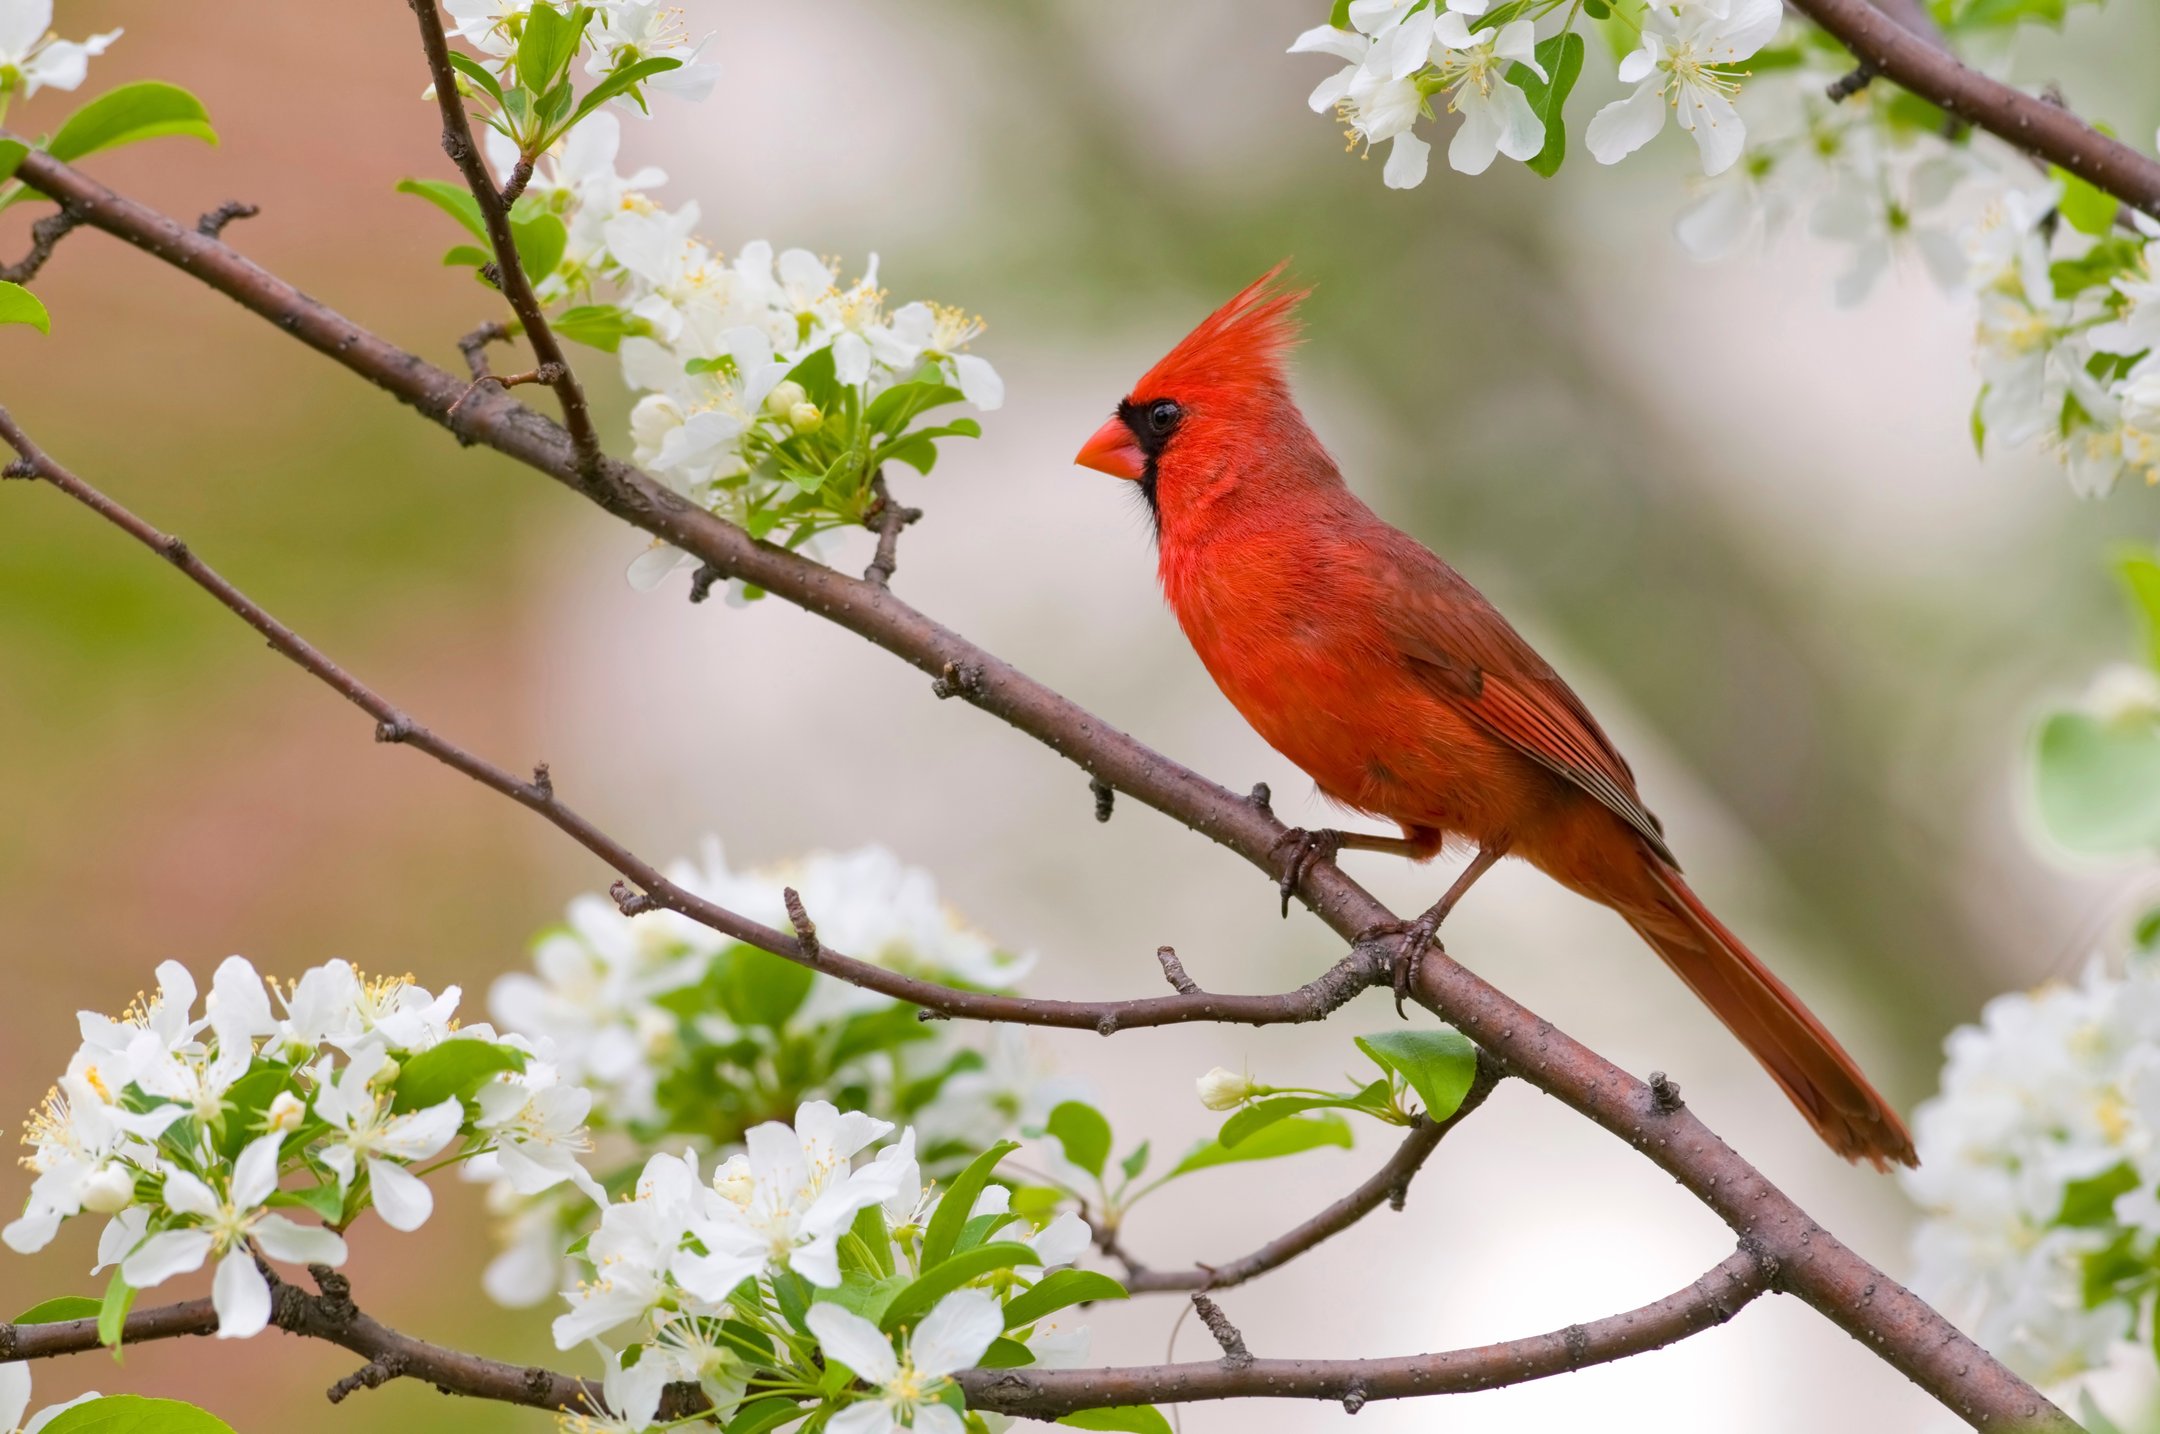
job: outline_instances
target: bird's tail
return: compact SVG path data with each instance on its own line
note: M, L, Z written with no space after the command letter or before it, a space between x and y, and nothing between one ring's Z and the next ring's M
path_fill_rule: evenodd
M1869 1083L1851 1057L1796 995L1707 910L1676 872L1653 862L1645 895L1620 906L1621 913L1681 979L1757 1058L1823 1139L1836 1152L1851 1161L1867 1160L1878 1169L1918 1163L1911 1136L1893 1108Z

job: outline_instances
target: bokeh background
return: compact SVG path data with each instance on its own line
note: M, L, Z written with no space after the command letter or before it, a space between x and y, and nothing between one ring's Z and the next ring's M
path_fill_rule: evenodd
M2063 975L2118 938L2131 878L2043 861L2021 820L2020 756L2035 709L2129 642L2102 556L2156 528L2151 494L2080 505L2044 459L1971 452L1968 315L1911 271L1853 312L1829 302L1830 255L1797 234L1763 258L1699 268L1669 238L1688 158L1673 140L1611 172L1578 160L1550 183L1510 166L1396 195L1301 103L1320 65L1280 53L1320 9L1287 1L821 4L691 6L725 70L714 101L629 130L626 159L661 163L723 248L758 236L883 265L896 297L933 296L985 313L1010 404L901 497L930 511L903 546L899 591L1111 720L1233 787L1266 779L1291 820L1326 820L1309 784L1251 735L1209 684L1160 605L1134 496L1068 460L1128 383L1208 308L1285 254L1316 289L1298 375L1305 404L1365 495L1477 580L1582 689L1634 760L1700 890L1790 978L1905 1107L1929 1092L1943 1034L1995 992ZM1044 994L1146 991L1164 942L1211 988L1283 989L1334 957L1328 935L1246 866L1129 801L1098 827L1084 776L886 657L777 602L737 611L625 587L639 538L549 483L450 440L226 302L100 235L76 235L38 280L55 333L0 335L0 397L55 453L165 527L424 719L511 765L545 757L562 791L657 859L716 833L739 862L876 841L935 871L952 902L1010 945L1040 951ZM531 818L370 730L160 565L46 489L0 490L0 1098L27 1108L73 1048L76 1008L118 1009L167 956L203 972L234 950L285 973L334 955L481 995L570 896L608 875ZM62 3L62 33L126 26L91 88L154 75L202 94L225 144L168 141L96 160L111 183L183 217L237 196L264 207L229 237L316 295L442 363L490 297L436 261L453 234L394 181L444 172L406 6L99 3ZM1408 1204L1224 1302L1261 1352L1346 1355L1431 1349L1531 1333L1663 1295L1730 1248L1718 1223L1617 1142L1512 1084L1427 1167ZM1670 1070L1694 1106L1833 1229L1897 1272L1911 1215L1890 1181L1829 1159L1757 1069L1618 922L1524 869L1502 868L1450 924L1454 953L1632 1071ZM1365 1410L1358 1429L1900 1431L1942 1426L1928 1400L1804 1308L1773 1298L1682 1348L1513 1391ZM268 1334L256 1347L152 1346L41 1369L40 1399L92 1386L190 1396L251 1431L305 1420L348 1431L536 1428L541 1418L400 1385L320 1410L349 1356ZM1189 1082L1218 1062L1285 1083L1328 1082L1354 1062L1347 1036L1394 1019L1376 998L1322 1030L1042 1036L1043 1059L1090 1079L1124 1135L1174 1149L1212 1127ZM352 1267L364 1307L420 1334L513 1357L549 1357L544 1313L493 1310L476 1284L491 1237L462 1188L412 1237L363 1222ZM1186 1182L1138 1215L1130 1241L1157 1264L1240 1252L1363 1176L1389 1144L1377 1129L1355 1150ZM2030 45L2024 66L2127 134L2151 134L2160 106L2136 60L2160 41L2153 11L2125 4ZM0 1256L0 1312L91 1286L87 1230L34 1260ZM1162 1358L1179 1306L1159 1299L1096 1313L1098 1356ZM1339 1409L1290 1404L1188 1409L1189 1431L1343 1428ZM1424 905L1446 874L1353 855L1352 870L1403 909ZM592 356L586 377L620 431L611 360ZM42 95L10 123L54 125L70 100Z

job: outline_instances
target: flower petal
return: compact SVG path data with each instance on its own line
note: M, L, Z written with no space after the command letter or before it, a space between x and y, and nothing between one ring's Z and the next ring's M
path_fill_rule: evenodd
M235 1162L231 1186L231 1199L235 1208L244 1211L261 1206L278 1187L280 1153L283 1137L282 1132L272 1131L250 1142L241 1152Z
M899 1364L888 1337L869 1321L832 1303L820 1302L812 1305L805 1317L805 1322L828 1358L844 1365L867 1382L882 1385L894 1379L899 1371Z
M432 1193L425 1182L398 1164L386 1159L371 1158L367 1162L373 1205L383 1221L392 1228L406 1233L418 1229L431 1215L434 1203Z
M910 1358L916 1370L924 1376L941 1377L975 1365L1003 1329L1003 1315L997 1300L984 1290L960 1289L941 1298L910 1337Z
M213 1282L212 1304L219 1316L218 1339L249 1338L261 1332L268 1324L271 1307L269 1286L250 1253L243 1248L231 1251L220 1260Z
M343 1265L348 1255L346 1242L336 1232L320 1227L302 1226L282 1215L268 1214L255 1221L249 1229L268 1257L289 1263L306 1265L310 1264Z
M173 1276L198 1270L209 1255L213 1241L208 1231L189 1229L165 1231L152 1236L121 1262L121 1274L127 1284L139 1290L155 1287Z
M1643 83L1631 96L1604 106L1593 116L1585 133L1585 146L1600 163L1613 164L1642 147L1664 127L1667 109L1662 96L1652 83Z
M1389 156L1383 168L1383 181L1386 187L1397 189L1415 188L1423 182L1428 171L1430 145L1412 132L1404 131L1391 140Z

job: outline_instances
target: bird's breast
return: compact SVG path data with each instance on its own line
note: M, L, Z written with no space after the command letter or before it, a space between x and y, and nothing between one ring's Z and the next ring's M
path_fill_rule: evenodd
M1277 543L1258 553L1218 548L1191 562L1163 561L1164 590L1194 650L1225 696L1266 742L1312 777L1326 795L1358 810L1395 821L1472 834L1483 825L1475 809L1480 788L1489 784L1490 743L1412 672L1386 637L1386 624L1359 594L1365 575L1329 572L1325 552Z

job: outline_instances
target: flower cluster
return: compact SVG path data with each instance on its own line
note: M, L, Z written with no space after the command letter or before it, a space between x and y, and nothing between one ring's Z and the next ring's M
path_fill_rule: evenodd
M812 1100L795 1111L792 1125L765 1121L744 1133L745 1150L716 1164L705 1179L695 1153L653 1155L625 1199L608 1206L581 1257L591 1276L566 1296L569 1307L553 1324L559 1348L599 1342L607 1362L608 1430L637 1431L655 1424L668 1384L695 1383L722 1420L748 1416L751 1427L769 1428L806 1415L839 1434L881 1434L900 1429L960 1434L964 1404L949 1375L989 1361L1002 1366L1070 1362L1085 1355L1085 1331L1059 1332L1050 1317L1082 1301L1123 1297L1122 1287L1104 1275L1065 1269L1091 1242L1080 1217L1031 1202L1038 1219L1017 1213L1013 1189L990 1181L1011 1144L996 1145L971 1162L936 1200L924 1186L912 1127L875 1151L893 1124Z
M491 991L490 1012L503 1029L531 1040L561 1073L565 1086L591 1092L590 1124L617 1137L596 1165L612 1188L635 1180L641 1148L731 1150L761 1122L816 1097L918 1129L926 1161L941 1171L1056 1101L1057 1086L1037 1079L1018 1031L919 1021L913 1007L810 971L666 911L627 917L607 898L590 894L571 902L564 924L543 934L534 946L534 972L502 976ZM985 990L1009 987L1026 973L1033 959L1004 952L941 904L932 879L880 848L811 856L791 864L753 871L732 871L717 843L708 842L696 863L677 863L668 876L684 888L768 925L786 927L785 891L795 889L833 949L942 984ZM504 1183L490 1197L504 1218L505 1250L488 1272L487 1287L504 1304L537 1304L560 1289L564 1250L591 1221L592 1206L557 1189L535 1199ZM492 1162L481 1159L467 1169L473 1178L494 1178Z
M992 365L968 349L984 324L962 310L920 300L890 307L874 255L859 278L843 283L833 260L752 241L727 259L699 236L697 203L666 210L647 195L666 175L648 166L623 175L616 167L622 136L616 110L641 108L648 88L700 98L712 76L672 12L648 3L589 4L565 11L541 0L456 0L459 31L488 61L458 55L459 74L486 119L488 156L505 183L525 185L510 213L520 259L560 335L619 354L624 380L640 396L629 421L635 460L678 491L761 537L802 548L824 531L863 524L880 502L873 482L889 463L930 471L940 438L980 436L972 417L925 424L926 413L963 402L985 412L1001 406L1004 386ZM467 264L484 277L492 258L477 208L460 187L409 180L401 187L431 200L465 225L475 242L454 247L446 262ZM659 544L630 568L633 585L649 589L688 559L676 549ZM594 85L578 97L571 61L583 49ZM756 596L736 583L731 599Z
M61 1080L26 1125L27 1164L35 1176L25 1211L0 1233L9 1247L26 1254L46 1247L65 1220L85 1213L106 1217L98 1267L118 1266L106 1302L112 1342L131 1295L216 1261L213 1295L221 1337L248 1337L265 1328L272 1294L255 1255L289 1263L340 1265L347 1251L340 1232L369 1207L395 1230L415 1230L433 1211L425 1164L484 1158L534 1192L569 1182L599 1200L600 1192L576 1161L586 1144L580 1123L588 1097L562 1089L528 1043L453 1024L457 990L435 996L405 978L367 979L341 960L312 969L285 989L266 983L247 960L233 956L219 966L197 1013L197 983L178 962L160 965L156 994L139 999L118 1019L86 1011L80 1017L82 1042Z
M1746 130L1733 101L1745 72L1740 67L1774 36L1783 14L1779 0L1669 0L1616 6L1557 0L1346 0L1325 24L1299 35L1290 52L1326 54L1346 62L1308 97L1313 111L1339 113L1354 143L1390 145L1382 179L1391 188L1412 188L1425 180L1430 147L1414 127L1433 113L1435 100L1460 119L1447 153L1452 169L1479 175L1501 154L1551 174L1564 159L1563 109L1583 66L1586 44L1575 26L1587 16L1604 15L1619 43L1617 78L1633 90L1595 113L1584 137L1593 157L1609 165L1640 148L1664 128L1669 110L1697 143L1706 174L1727 170L1741 154Z
M1593 114L1583 137L1593 157L1610 164L1645 144L1671 115L1697 142L1707 183L1675 225L1682 246L1705 260L1733 253L1805 213L1810 231L1847 251L1835 288L1841 303L1859 303L1894 265L1910 261L1974 304L1980 389L1971 421L1976 444L2043 442L2060 458L2077 493L2103 495L2125 476L2160 480L2160 244L2160 232L2140 218L2143 238L2119 231L2116 201L2075 176L2038 174L2015 152L1947 124L1943 112L1905 92L1839 83L1854 61L1818 27L1784 20L1777 0L1664 0L1633 4L1562 0L1352 0L1291 48L1333 54L1347 64L1311 94L1315 110L1340 109L1357 140L1391 143L1385 182L1407 188L1424 179L1428 146L1412 130L1439 94L1462 118L1448 151L1454 169L1478 174L1502 153L1551 174L1564 154L1560 115L1585 50L1574 26L1595 17L1621 56L1617 78L1634 89ZM2022 20L2061 22L2061 5L2014 3L1938 7L1951 40L2000 48ZM1755 75L1739 107L1740 80Z
M2076 984L2057 984L1992 1000L1978 1023L1950 1035L1941 1093L1915 1112L1919 1168L1902 1174L1905 1188L1926 1213L1914 1241L1918 1286L1988 1347L2029 1378L2055 1383L2102 1364L2132 1332L2160 1281L2160 962L2141 954L2117 977L2095 960Z

